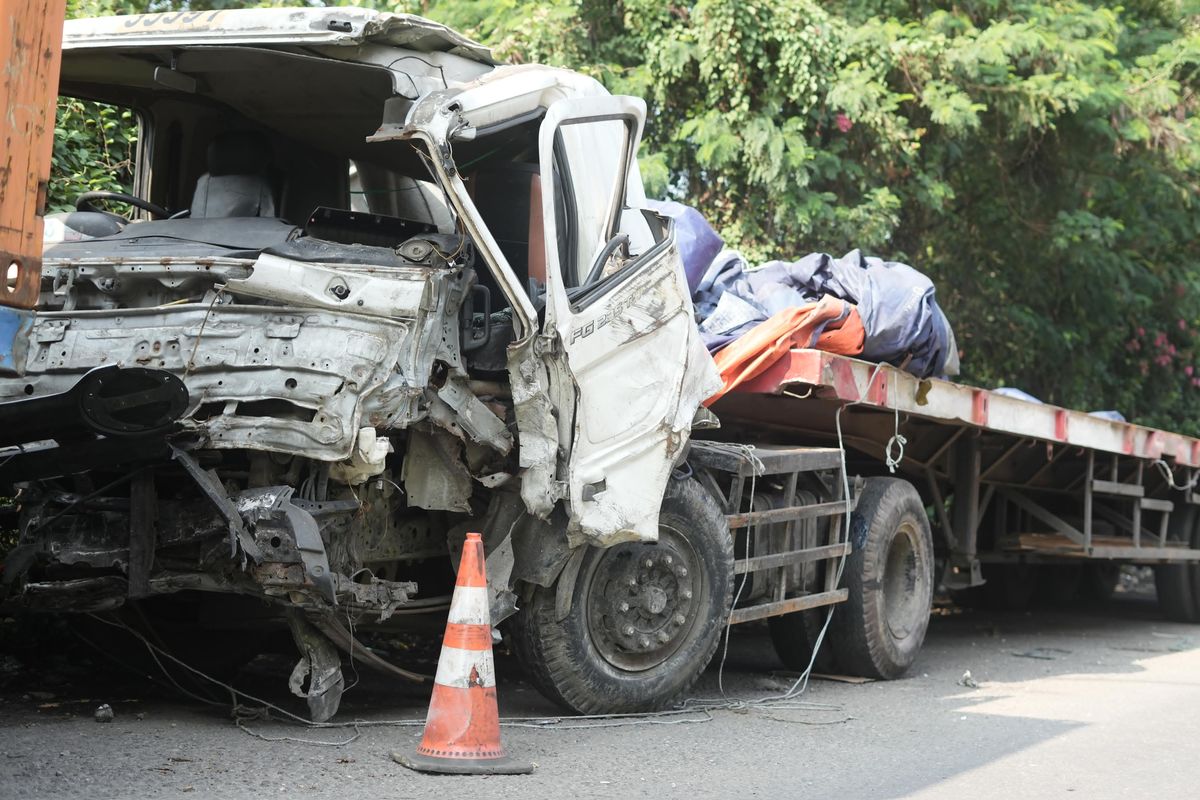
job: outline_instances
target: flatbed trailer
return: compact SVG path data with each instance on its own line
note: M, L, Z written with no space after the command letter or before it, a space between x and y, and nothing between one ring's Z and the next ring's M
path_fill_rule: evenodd
M920 379L899 369L817 350L796 349L713 406L722 422L721 440L752 445L767 440L774 446L844 448L849 472L863 477L886 475L889 455L896 474L913 483L929 511L942 587L964 591L988 581L1030 583L1030 568L1041 564L1066 566L1092 562L1158 565L1159 596L1169 617L1195 620L1194 565L1200 558L1200 542L1194 522L1200 464L1200 439L937 379ZM764 524L780 515L754 514ZM821 600L840 602L840 598L822 594ZM1182 581L1184 598L1172 585Z

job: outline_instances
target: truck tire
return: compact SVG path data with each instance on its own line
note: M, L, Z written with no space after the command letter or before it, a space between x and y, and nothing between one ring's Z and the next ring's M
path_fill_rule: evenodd
M1086 603L1103 605L1109 603L1112 599L1120 580L1121 566L1119 562L1109 561L1097 561L1084 565L1083 582L1081 589L1081 597Z
M1200 568L1191 564L1168 564L1155 567L1155 587L1160 609L1165 617L1171 621L1189 623L1200 622L1200 574ZM1200 528L1197 524L1197 509L1193 506L1188 506L1170 516L1167 539L1179 542L1190 542L1193 548L1200 542Z
M986 582L981 588L982 603L984 608L993 611L1018 612L1028 610L1038 592L1038 586L1041 575L1037 565L1022 563L1015 564L985 564L983 571L983 576Z
M842 585L849 589L849 597L833 614L830 629L832 650L838 664L850 674L881 679L893 679L901 676L913 663L923 643L931 612L934 580L932 535L924 506L916 489L908 481L892 478L868 478L851 519L852 551L847 558Z
M1053 609L1059 609L1072 606L1079 598L1084 577L1083 564L1041 564L1034 567L1037 577L1036 598L1042 606Z
M509 623L512 647L536 687L550 699L572 711L584 714L640 712L662 708L692 685L712 659L730 611L733 586L733 547L725 516L715 500L694 479L670 480L660 514L659 542L635 542L585 550L569 591L570 607L560 620L559 587L532 587L522 608ZM569 566L558 581L572 579Z
M814 661L813 654L821 630L825 623L829 608L819 608L770 617L768 621L770 634L774 648L781 661L788 670L803 672L812 664L813 672L829 674L839 670L833 654L828 630Z

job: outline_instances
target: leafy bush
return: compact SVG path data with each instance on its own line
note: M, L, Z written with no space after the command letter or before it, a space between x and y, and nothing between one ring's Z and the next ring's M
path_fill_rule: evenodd
M101 190L131 192L133 184L133 160L137 144L137 121L132 111L110 105L71 98L60 98L58 103L48 208L52 212L73 210L75 199L84 192Z
M640 162L649 192L683 199L703 210L730 244L756 259L856 248L911 263L934 278L963 348L964 379L984 386L1016 385L1050 402L1087 409L1117 408L1142 422L1200 435L1200 366L1195 332L1200 323L1200 216L1195 199L1200 180L1200 19L1196 0L1136 0L1121 7L1082 0L968 0L952 3L923 0L696 0L689 2L586 0L372 0L359 5L425 14L489 42L504 59L558 64L593 74L614 92L641 95L651 104ZM127 156L116 141L100 146L100 119L58 166L87 185ZM230 7L279 3L160 0L73 0L76 11Z

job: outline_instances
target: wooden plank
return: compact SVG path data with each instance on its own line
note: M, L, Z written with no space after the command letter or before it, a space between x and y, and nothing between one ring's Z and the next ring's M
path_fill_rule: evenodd
M1141 508L1152 511L1169 512L1174 511L1174 504L1172 501L1153 498L1142 498L1139 502Z
M43 225L50 168L61 57L61 43L65 10L64 0L0 0L0 42L4 43L0 64L0 144L4 156L0 164L0 306L32 309L39 298Z
M794 506L764 511L758 511L727 515L728 524L731 529L738 529L757 524L767 524L841 514L845 512L847 505L844 501L837 501L801 506ZM851 511L854 507L853 500L850 504Z
M780 474L841 468L842 453L838 448L781 446L775 445L753 445L753 454L764 466L763 474ZM693 464L749 477L752 472L750 464L737 450L714 446L704 440L693 440L688 458Z
M848 589L842 588L833 591L811 594L795 598L737 609L731 613L730 624L737 624L764 618L833 604L845 601L848 596Z
M1092 490L1096 493L1100 494L1126 496L1131 497L1140 497L1144 496L1144 488L1140 485L1128 484L1105 480L1094 480L1092 483Z
M735 561L735 574L741 574L771 568L815 561L832 558L836 558L849 553L851 549L849 543L843 543L752 557Z

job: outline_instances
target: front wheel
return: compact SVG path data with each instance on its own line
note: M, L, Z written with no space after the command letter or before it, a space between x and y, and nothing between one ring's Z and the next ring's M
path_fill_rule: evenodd
M573 581L573 585L533 588L509 626L514 650L540 692L572 711L585 714L637 712L661 708L690 687L707 666L714 653L731 606L733 582L733 549L725 517L715 501L696 481L670 480L661 510L658 543L622 543L606 549L588 548L581 556L576 571L570 564L558 581Z

